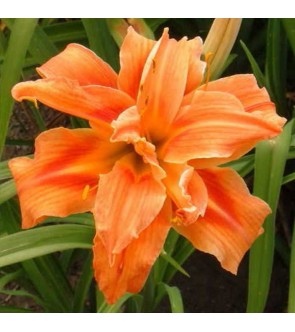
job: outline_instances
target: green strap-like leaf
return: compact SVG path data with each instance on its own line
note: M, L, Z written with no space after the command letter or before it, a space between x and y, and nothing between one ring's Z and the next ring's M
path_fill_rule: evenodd
M266 86L265 78L260 68L255 59L248 48L247 47L241 40L240 42L242 47L250 63L251 67L260 87L262 87Z
M12 177L12 175L9 169L8 165L8 161L2 161L4 162L0 162L0 180L8 179Z
M5 274L0 278L0 293L8 283L19 278L23 274L21 269L19 269L19 270Z
M121 297L115 304L110 305L105 302L98 308L98 312L101 313L115 313L122 312L122 307L125 302L132 297L137 295L127 293Z
M118 48L113 38L110 33L105 19L99 18L83 18L82 21L85 28L86 32L89 42L90 48L99 56L110 64L116 71L119 69L118 56Z
M285 30L290 43L292 49L295 56L295 22L294 18L284 18L282 19Z
M280 114L287 117L286 96L285 97L286 90L286 67L287 61L286 36L283 32L281 20L277 18L272 18L268 20L267 36L266 69L266 80L268 89L271 93L272 100L276 103L276 106Z
M77 284L75 291L73 303L73 312L82 312L84 311L85 301L87 297L93 276L92 261L93 258L92 253L89 253L84 263L81 275Z
M165 290L168 295L170 303L172 313L183 313L184 311L182 296L180 291L178 287L174 286L170 286L164 283L160 284L165 288Z
M255 160L254 187L254 195L258 196L268 203L273 213L266 218L264 225L264 232L255 242L250 251L249 276L249 284L247 312L263 312L268 295L272 270L275 241L275 222L277 206L282 183L286 160L287 160L293 124L293 120L286 125L282 134L275 139L259 143L256 149Z
M11 89L15 83L17 83L21 74L22 68L27 51L38 20L35 18L19 18L15 19L8 44L4 62L2 66L0 92L0 156L2 155L8 128L8 124L13 104L13 100L11 94Z
M29 47L30 54L33 56L36 63L41 64L43 63L58 53L58 49L50 39L43 29L40 25L36 25L35 30L31 39ZM10 19L4 19L4 21L11 30L13 27L14 21Z
M180 236L179 238L173 254L173 259L178 262L179 266L182 266L187 259L192 255L195 250L195 249L189 241L185 238ZM167 266L163 280L165 280L165 282L170 282L173 277L177 271L174 266L171 265L171 264Z
M0 306L0 313L33 313L33 310L22 308L11 306Z
M190 277L189 275L182 267L173 257L169 255L163 250L161 253L161 257L167 261L169 263L178 271L185 275L185 276Z
M91 248L94 234L94 229L91 227L83 225L55 225L51 226L46 226L19 232L14 234L7 235L0 238L0 267L9 265L15 263L21 262L25 260L62 250L76 248Z
M284 177L282 183L282 184L286 184L290 182L295 180L295 172L292 173L285 176Z
M226 164L222 165L222 167L230 167L232 168L239 173L240 176L244 177L250 173L253 170L254 166L254 156L252 153L251 155L247 155L238 159L238 160L233 161Z
M0 185L0 204L1 204L11 198L16 195L16 189L14 180L10 180L5 182L1 184Z
M0 56L4 56L6 48L7 44L6 46L7 42L5 36L2 30L0 28Z

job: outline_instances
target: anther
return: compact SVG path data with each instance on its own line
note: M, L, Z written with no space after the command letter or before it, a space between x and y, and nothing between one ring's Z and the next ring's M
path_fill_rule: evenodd
M98 188L98 185L93 186L95 187L90 188L90 185L87 184L84 188L82 194L82 200L86 200L88 198L89 192L90 192Z
M176 216L171 219L171 223L178 225L178 226L183 224L183 223L182 219L178 216Z
M82 195L82 200L86 200L88 196L90 190L90 186L88 185L86 185L83 190Z

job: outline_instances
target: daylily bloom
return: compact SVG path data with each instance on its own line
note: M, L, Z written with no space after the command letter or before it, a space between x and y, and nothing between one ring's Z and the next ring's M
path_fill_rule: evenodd
M93 249L94 255L94 274L100 288L109 303L113 303L126 292L138 293L143 286L152 266L162 249L168 232L171 227L187 238L198 249L216 256L225 270L235 273L244 254L262 231L262 223L271 210L266 203L250 194L242 178L233 169L217 166L238 158L253 148L258 141L272 138L280 133L285 120L277 115L274 106L264 88L259 88L253 75L236 75L201 85L206 64L200 60L202 42L200 38L175 40L169 38L167 28L158 42L140 36L130 27L120 50L121 69L118 75L110 66L88 49L78 44L71 44L62 52L37 69L43 79L16 84L12 91L13 97L19 101L25 100L39 101L62 112L89 120L91 128L73 129L57 128L43 132L36 140L34 159L22 157L10 161L10 167L14 176L21 205L23 228L33 227L49 216L66 216L70 214L90 211L94 214L96 233Z

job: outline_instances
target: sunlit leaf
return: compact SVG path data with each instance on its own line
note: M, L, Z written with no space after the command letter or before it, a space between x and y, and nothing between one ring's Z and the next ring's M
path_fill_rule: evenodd
M91 248L94 234L94 229L88 226L80 225L75 225L58 225L46 226L32 229L1 237L0 240L0 267L9 265L15 263L54 252L74 248Z

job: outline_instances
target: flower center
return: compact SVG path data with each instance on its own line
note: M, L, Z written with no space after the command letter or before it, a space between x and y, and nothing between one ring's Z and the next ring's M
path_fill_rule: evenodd
M133 142L136 153L143 157L148 156L152 156L156 157L155 146L151 143L147 141L145 137L140 137L142 138L135 139Z

